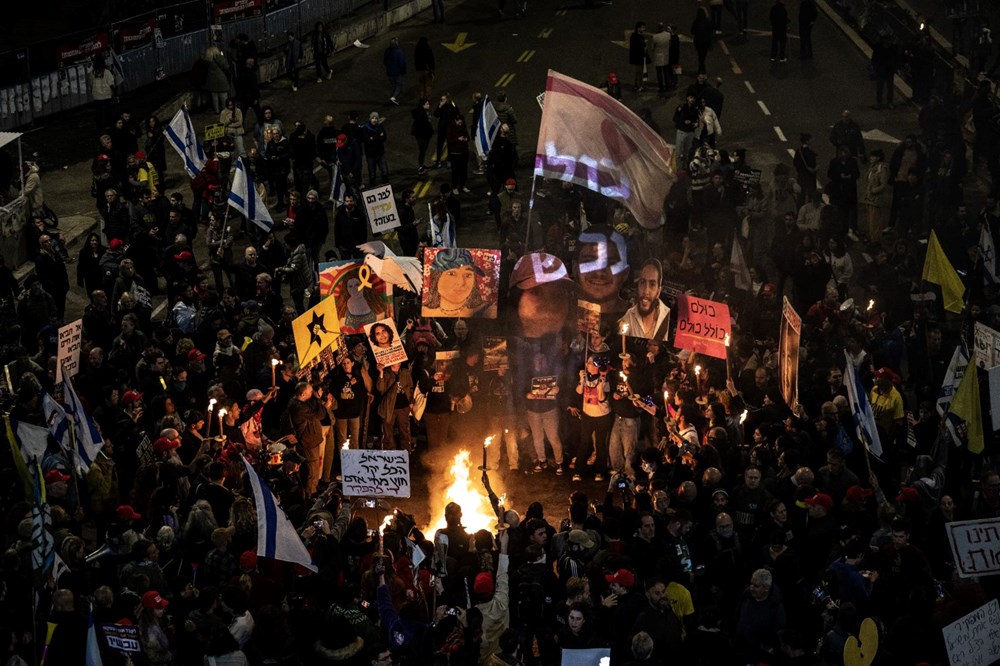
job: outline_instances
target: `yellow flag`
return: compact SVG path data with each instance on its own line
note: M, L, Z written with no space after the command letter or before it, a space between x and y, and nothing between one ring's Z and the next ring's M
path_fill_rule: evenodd
M926 257L922 273L922 280L941 285L945 310L956 313L962 313L964 306L963 296L965 288L959 276L949 261L942 248L933 229L929 237Z
M314 307L308 310L293 321L292 325L295 344L300 366L305 366L329 346L338 347L341 334L335 300L332 296L323 299Z
M950 407L950 412L965 421L967 428L967 440L969 452L980 454L984 448L984 439L980 397L976 361L976 354L974 350L964 375L957 389Z
M32 500L34 493L34 483L14 435L9 417L4 417L5 432L8 440L14 465L23 484L25 492L25 499Z

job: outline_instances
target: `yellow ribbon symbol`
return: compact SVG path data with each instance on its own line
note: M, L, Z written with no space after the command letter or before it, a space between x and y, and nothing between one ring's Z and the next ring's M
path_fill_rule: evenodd
M358 287L359 294L364 287L371 288L374 286L369 279L371 275L371 268L366 264L360 267L359 272L360 285Z

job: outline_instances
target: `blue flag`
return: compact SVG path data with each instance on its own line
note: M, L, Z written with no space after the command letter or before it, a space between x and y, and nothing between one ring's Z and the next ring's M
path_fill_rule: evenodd
M880 458L882 454L882 448L874 414L868 395L858 376L855 368L845 350L846 365L845 370L845 384L858 438L868 450L870 454Z
M191 120L186 109L182 107L177 112L164 131L167 140L178 153L182 159L186 171L191 178L195 177L203 170L206 160L204 150L199 142Z
M69 378L64 375L63 382L63 396L65 407L61 406L48 394L43 395L43 410L49 431L64 450L74 452L76 471L86 475L104 444L103 438L94 420L85 410Z
M278 504L272 492L245 458L243 460L252 490L257 513L257 529L258 535L257 556L298 564L314 572L318 570L311 556L294 527Z
M488 155L494 140L501 126L501 122L488 96L485 96L482 111L479 118L473 139L474 145L480 158L485 159Z
M228 200L228 204L242 214L248 219L269 232L273 226L273 221L256 188L252 175L247 170L241 156L235 164L236 171Z
M334 202L338 207L343 205L346 188L341 173L341 167L337 164L333 164L331 174L331 191L329 201Z

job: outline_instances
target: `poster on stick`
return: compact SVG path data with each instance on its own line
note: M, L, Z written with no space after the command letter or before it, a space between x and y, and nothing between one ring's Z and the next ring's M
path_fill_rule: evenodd
M783 314L780 330L779 351L780 367L780 385L783 399L793 410L797 404L799 352L800 345L801 319L786 296L783 300Z
M82 318L61 327L58 331L58 340L56 374L56 384L61 383L64 369L67 376L71 379L78 373L81 347L82 343Z
M946 524L946 529L958 574L963 578L1000 573L1000 518L995 517L975 520L955 521Z
M344 496L383 497L406 498L410 497L410 470L409 453L405 451L341 449L342 475L342 490Z
M365 334L369 341L377 366L380 370L386 367L405 362L408 358L404 347L395 327L394 322L390 317L365 326Z
M400 227L401 223L391 185L388 184L362 192L365 208L372 232L376 235Z
M681 295L677 297L678 311L677 326L674 344L678 349L685 349L724 360L727 356L726 338L731 334L731 320L729 308L727 304L687 295Z

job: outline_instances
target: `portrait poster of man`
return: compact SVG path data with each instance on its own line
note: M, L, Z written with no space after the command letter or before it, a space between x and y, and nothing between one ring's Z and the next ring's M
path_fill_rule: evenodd
M547 375L545 376L536 376L531 378L530 392L526 398L536 400L555 400L558 395L558 378L554 375Z
M452 248L427 248L424 253L424 279L422 297L422 316L427 317L496 319L499 295L500 259L500 250Z
M798 373L801 319L786 296L783 300L783 313L780 330L779 355L780 388L784 399L789 406L794 409L797 404L798 383L797 378Z
M661 299L663 276L662 263L657 259L651 258L643 262L636 275L635 282L636 291L635 302L618 322L617 328L619 331L626 330L629 336L666 342L670 332L670 309Z
M336 303L336 308L343 335L364 334L366 325L393 316L392 297L392 287L379 278L369 267L357 261L334 264L320 272L320 285L321 295L328 294Z
M579 286L579 295L581 299L598 305L603 316L613 315L615 319L629 307L628 301L622 297L622 292L630 273L627 248L624 236L607 225L593 225L578 235L576 246L576 255L574 263L576 281Z
M396 330L393 319L387 318L374 323L365 325L364 330L375 358L377 366L380 369L407 361L408 357L403 344Z
M340 345L341 331L336 305L333 298L326 298L292 321L293 336L295 343L297 356L300 367L307 366L325 350L332 347L337 349Z

